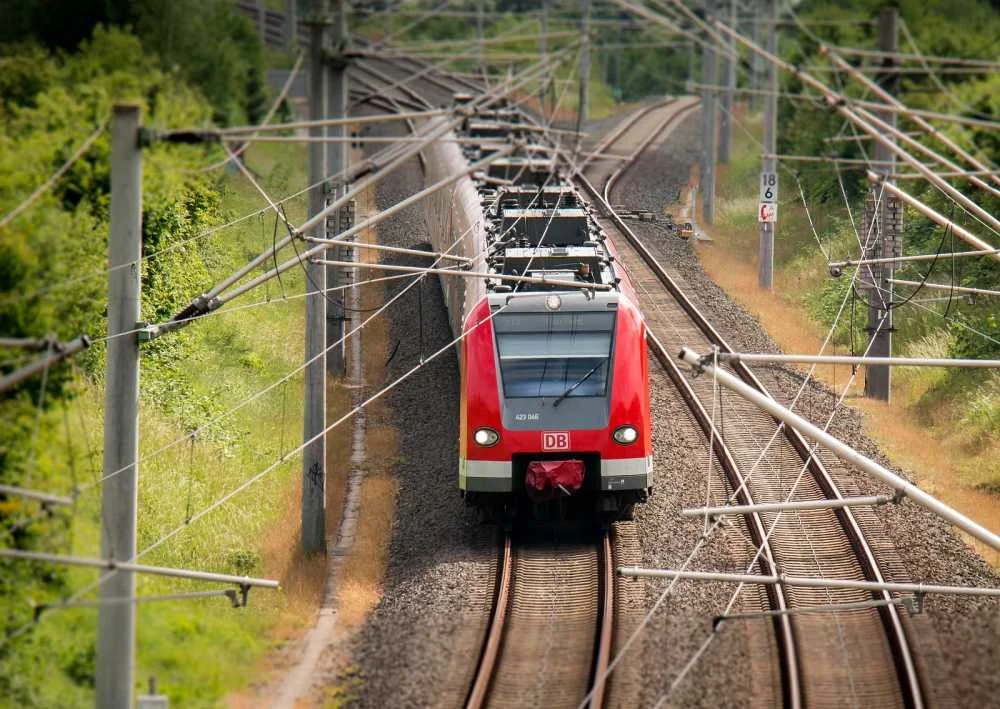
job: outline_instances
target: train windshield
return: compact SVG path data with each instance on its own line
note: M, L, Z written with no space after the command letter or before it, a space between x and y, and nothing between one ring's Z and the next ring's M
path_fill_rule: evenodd
M508 398L545 397L601 397L606 395L611 368L615 312L564 312L560 313L522 313L500 314L494 320L504 396Z

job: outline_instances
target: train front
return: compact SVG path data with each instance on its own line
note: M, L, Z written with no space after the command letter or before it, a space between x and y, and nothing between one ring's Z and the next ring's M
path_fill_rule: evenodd
M630 517L633 505L648 498L652 455L645 331L641 315L630 300L617 291L543 291L506 294L492 293L482 299L465 321L466 339L462 354L463 391L460 454L460 487L469 503L492 515L523 515L526 511L538 519L573 515L610 520Z

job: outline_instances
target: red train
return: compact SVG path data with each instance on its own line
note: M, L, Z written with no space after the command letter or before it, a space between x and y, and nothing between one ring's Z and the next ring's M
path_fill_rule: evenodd
M553 160L533 154L531 158L509 158L492 163L489 173L474 179L486 226L482 246L490 271L498 276L476 291L470 286L451 302L462 305L460 473L459 486L468 502L492 516L587 516L606 520L630 517L634 505L649 496L652 449L645 322L635 304L629 279L615 258L615 251L572 186L563 181ZM466 136L489 130L488 122L479 121L467 126ZM505 281L502 276L528 277L533 282ZM542 281L572 282L580 287L538 282ZM466 147L470 158L481 155Z

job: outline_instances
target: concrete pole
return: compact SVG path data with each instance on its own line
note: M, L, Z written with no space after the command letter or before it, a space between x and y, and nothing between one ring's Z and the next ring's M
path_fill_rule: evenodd
M775 155L776 149L777 93L778 89L777 66L772 62L768 62L765 86L763 128L763 151L765 155ZM760 222L759 227L759 265L758 282L760 289L773 289L773 264L776 223ZM777 55L777 34L778 0L769 0L768 18L772 21L766 25L767 39L767 52ZM762 176L767 173L776 174L777 162L772 158L762 158Z
M692 41L688 41L688 69L687 78L688 90L693 92L693 88L691 86L695 81L695 72L696 54L695 43Z
M298 51L297 30L298 26L297 5L297 0L286 0L286 50L291 53L295 53Z
M542 0L541 5L539 47L539 53L543 62L548 62L548 24L549 0ZM545 118L545 103L547 82L547 76L540 84L538 100L539 100L539 112L543 119Z
M707 87L702 90L702 112L703 124L702 139L703 149L701 167L702 216L705 223L710 225L714 223L715 205L716 128L716 98L715 93L717 56L710 41L703 43L702 64L702 83ZM704 7L707 16L713 13L713 0L705 0Z
M483 63L482 58L484 32L484 0L477 0L476 9L476 28L477 48L476 52L477 62L481 68Z
M257 27L261 42L266 46L266 4L265 0L257 0L256 4L257 18Z
M886 313L886 306L892 303L894 286L891 281L894 275L894 264L890 263L872 269L881 290L873 291L871 295L867 327L872 343L869 353L873 357L890 357L892 353L892 330L893 316L891 308ZM884 365L866 366L865 389L866 396L884 401L890 402L891 367ZM881 10L878 23L878 49L895 54L898 50L897 9L889 7ZM889 225L890 219L888 193L884 193L879 206L875 237L875 257L891 256L892 243ZM875 172L884 175L894 174L895 155L890 148L877 141L874 147ZM890 73L878 77L877 82L893 96L896 92L897 75ZM877 116L893 128L897 126L897 114L893 112L877 112ZM895 60L888 58L883 61L885 66L893 65ZM891 132L885 137L894 143Z
M761 87L761 57L755 52L750 52L750 87L752 91L750 95L750 110L755 113L760 110L760 103L761 101L759 91ZM754 12L749 19L750 25L748 33L756 43L761 44L765 43L762 36L764 25L756 20L760 19L757 12Z
M616 27L615 40L616 46L610 58L611 66L611 75L610 82L613 95L616 101L622 100L623 94L621 78L621 70L623 50L623 35L622 23L628 18L627 14L623 12L619 12L617 18L619 21Z
M578 133L582 131L588 115L589 79L590 71L590 37L589 39L591 4L590 0L582 0L581 37L579 73L579 103L576 129ZM578 135L577 141L581 140Z
M135 329L140 319L141 269L142 164L139 137L141 110L136 104L116 104L113 111L111 162L111 213L109 247L108 330L106 369L103 468L104 476L123 471L104 480L102 487L101 556L106 559L130 562L136 555L136 521L138 477L139 349L137 335L116 336ZM99 608L96 659L96 706L102 709L131 709L135 679L135 603L106 603ZM135 596L134 573L119 571L111 574L99 587L100 600Z
M303 449L302 522L302 543L305 553L322 552L325 548L325 437L326 383L326 366L323 355L326 345L326 266L310 262L307 266L306 293L305 358L308 363L304 373L304 440L316 439ZM310 48L309 107L310 119L321 119L326 103L326 86L324 66L327 25L325 0L317 0L310 23ZM322 183L328 174L325 163L326 151L324 143L316 142L309 146L309 184ZM323 210L325 202L324 188L320 186L309 191L309 212L311 219ZM318 220L310 235L319 239L325 235L323 220ZM323 127L315 127L310 130L311 137L323 137Z
M719 119L720 123L718 157L720 163L728 164L730 160L732 136L732 125L733 97L736 86L736 63L725 56L723 60L723 79L726 89L723 93L721 99L722 108ZM730 27L736 27L737 19L736 0L729 0L729 23ZM730 54L735 53L735 40L728 36L726 46Z
M334 15L330 54L326 67L328 73L327 118L340 119L345 117L348 93L346 69L342 57L348 39L345 0L332 0ZM343 339L345 328L344 290L336 291L327 302L326 355L327 373L332 376L343 376L345 372L345 345ZM343 142L329 142L327 146L327 175L338 174L344 170L349 149ZM328 266L326 270L327 283L332 287L341 287L349 281L348 270L338 267ZM345 132L344 125L335 125L327 127L327 138L343 139ZM342 247L330 249L327 254L329 259L336 260L351 256L347 251L341 251ZM336 198L343 193L343 185L332 183L327 186L331 197ZM339 232L339 211L331 221L338 226L334 230L326 230L326 237L332 237ZM339 341L341 345L334 347L330 346Z

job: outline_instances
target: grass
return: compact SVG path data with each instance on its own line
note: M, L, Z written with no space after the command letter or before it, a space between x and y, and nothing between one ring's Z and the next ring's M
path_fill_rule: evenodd
M784 352L817 353L830 329L847 280L830 280L817 238L832 255L847 255L855 236L842 204L810 202L807 213L794 181L782 174L775 246L774 290L770 292L757 288L758 227L756 217L759 146L736 125L733 142L733 160L718 170L716 224L705 229L715 241L710 245L698 245L698 254L708 274L760 321ZM863 411L868 432L898 464L914 472L919 484L994 531L1000 532L1000 377L979 372L897 368L893 373L891 406L863 398L863 371L847 390L853 404ZM900 319L895 349L901 355L947 357L950 334L937 323L922 322L916 336L907 336L907 320ZM815 375L840 393L852 374L848 366L821 366ZM850 329L849 308L841 317L828 353L846 353ZM758 116L740 117L750 133L760 138L760 121ZM980 552L995 565L1000 565L1000 555L980 548Z
M145 548L296 447L301 439L301 374L205 429L200 435L154 456L154 452L224 412L302 364L304 300L295 299L208 318L173 335L161 346L176 349L178 357L162 357L143 370L140 421L140 461L138 549ZM325 573L324 559L303 559L297 545L300 457L293 455L253 486L198 519L142 559L144 563L280 579L282 591L251 590L248 607L235 610L225 598L138 604L137 691L145 687L149 675L156 675L160 688L177 707L213 706L229 692L254 680L248 669L302 627L316 603ZM99 477L102 440L102 381L83 381L79 395L63 411L56 407L42 426L37 471L51 489L70 489L75 477L81 485L92 484L74 508L65 546L54 550L96 557L99 546ZM97 611L88 608L49 611L14 649L21 680L39 688L40 706L91 706ZM285 195L306 182L304 149L264 145L251 148L247 161L271 195ZM273 218L251 220L210 237L216 256L213 278L220 278L271 243ZM261 208L263 201L244 178L236 175L227 180L223 208L235 217ZM141 596L220 588L183 580L137 576L137 593ZM296 272L236 302L236 306L303 292L303 276ZM95 572L77 569L69 574L69 591L95 580ZM287 205L291 221L304 219L306 202L300 197ZM29 617L28 604L7 611ZM54 603L57 597L33 599Z
M399 483L389 471L398 459L399 432L387 423L390 417L385 400L378 400L365 407L366 424L364 474L360 490L360 510L353 543L337 573L334 586L337 630L323 661L323 672L334 676L311 694L310 700L318 706L339 707L352 703L362 682L341 641L362 624L381 597ZM352 419L347 419L344 424L332 430L327 438L327 534L334 537L339 530L352 464ZM297 653L277 650L258 659L256 675L261 679L254 686L225 697L228 706L258 706L272 696L291 662L297 662ZM384 364L388 349L388 320L378 316L363 327L361 334L363 356L362 395L367 396L386 385ZM275 554L298 571L305 593L300 595L311 598L296 615L296 620L312 619L326 575L326 566L321 559L301 560L293 548L289 553L286 537L295 538L298 529L290 529L288 534L273 534ZM331 380L328 390L328 421L337 420L353 407L357 383L352 380L349 360L347 380ZM382 305L387 298L384 283L361 286L360 309L366 313ZM366 190L357 199L358 218L375 210L372 190ZM356 257L365 262L378 262L380 252L358 249ZM366 229L359 236L360 242L377 242L375 229ZM297 497L289 500L288 508L297 521L298 502Z

